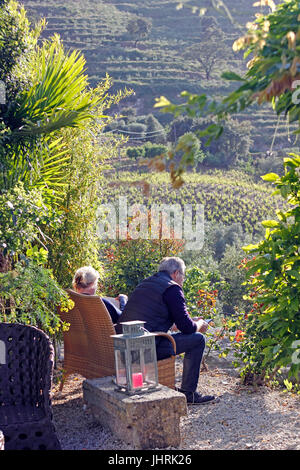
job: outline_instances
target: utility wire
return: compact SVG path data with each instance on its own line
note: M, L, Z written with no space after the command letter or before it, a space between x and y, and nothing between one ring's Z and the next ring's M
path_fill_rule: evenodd
M116 129L114 130L105 132L107 133L111 132L112 133L118 132L127 134L131 134L140 135L145 134L144 132L140 132L128 131L120 129ZM155 134L165 134L165 130L161 130L163 131L154 131L146 132L146 135Z
M147 137L148 136L140 137L128 137L128 139L129 141L136 140L151 139L152 137L156 137L154 134L153 136Z

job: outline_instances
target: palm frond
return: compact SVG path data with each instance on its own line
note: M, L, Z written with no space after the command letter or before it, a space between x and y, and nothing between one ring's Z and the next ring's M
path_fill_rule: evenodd
M62 138L53 140L49 135L38 142L17 146L13 149L14 151L10 156L10 161L6 163L5 171L2 172L0 185L4 190L13 187L17 182L22 181L28 189L37 187L47 189L48 194L52 194L53 199L59 198L63 188L68 184L65 180L65 171L70 161L70 155L66 149Z
M44 46L39 53L39 66L35 81L30 89L23 92L18 100L18 106L14 113L15 122L22 123L19 127L12 132L12 137L33 137L50 133L65 127L80 127L86 120L93 119L92 111L102 99L92 91L88 91L88 80L85 74L85 60L81 53L76 51L66 54L61 44L57 41L53 41L48 47Z

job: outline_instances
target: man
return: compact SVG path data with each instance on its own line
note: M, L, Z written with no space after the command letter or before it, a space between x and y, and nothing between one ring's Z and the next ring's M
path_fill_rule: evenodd
M167 332L174 324L180 332L172 334L176 343L176 354L185 353L183 366L182 383L179 391L185 394L189 404L205 404L214 401L215 396L203 396L196 391L198 383L201 362L205 346L205 339L202 333L207 332L208 324L203 320L193 320L188 313L182 288L184 280L185 265L182 259L175 257L169 257L162 260L157 273L141 282L131 295L121 315L118 320L117 333L121 333L121 322L138 320L145 321L145 328L151 332L158 331ZM156 337L157 359L163 359L174 354L173 348L169 340L163 337Z

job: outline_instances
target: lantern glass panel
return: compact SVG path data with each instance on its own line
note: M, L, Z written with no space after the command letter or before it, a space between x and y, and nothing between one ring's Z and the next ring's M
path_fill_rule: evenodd
M149 348L144 350L144 381L148 384L155 384L156 382L156 363L154 355L153 349Z
M131 376L132 388L134 389L142 387L144 383L144 377L142 363L142 352L139 350L133 350L135 351L131 351Z
M125 355L125 351L115 350L115 354L116 374L116 381L118 385L122 386L126 386L127 384L126 370Z
M141 355L139 350L133 350L135 351L131 351L131 357L132 373L138 373L142 372L141 361Z

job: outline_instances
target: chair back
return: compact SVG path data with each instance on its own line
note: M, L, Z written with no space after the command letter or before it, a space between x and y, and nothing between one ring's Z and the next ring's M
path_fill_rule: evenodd
M115 366L113 340L110 336L115 334L115 330L109 313L100 297L98 296L85 295L77 293L70 289L67 289L68 294L75 304L72 310L65 312L60 312L61 318L70 324L69 330L64 333L64 367L69 373L78 373L86 378L92 378L108 376L115 374Z
M52 379L54 356L54 352L53 347L47 335L42 331L32 326L13 323L0 323L0 374L1 378L0 387L0 410L6 407L27 406L34 414L45 415L49 410L49 401Z
M0 323L0 426L5 436L5 449L21 449L25 448L36 449L59 449L60 447L52 421L51 392L54 357L54 349L48 336L36 327L14 323Z

